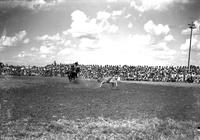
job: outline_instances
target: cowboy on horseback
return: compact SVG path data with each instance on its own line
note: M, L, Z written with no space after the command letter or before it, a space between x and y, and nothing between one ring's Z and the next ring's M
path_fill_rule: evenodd
M80 72L80 68L78 64L78 62L75 62L71 67L71 71L75 73L76 74L76 78L78 78L78 73Z
M71 65L70 70L69 72L68 70L68 77L70 82L73 78L74 81L77 77L78 79L78 73L80 72L80 68L77 61L76 63L75 61L75 63Z

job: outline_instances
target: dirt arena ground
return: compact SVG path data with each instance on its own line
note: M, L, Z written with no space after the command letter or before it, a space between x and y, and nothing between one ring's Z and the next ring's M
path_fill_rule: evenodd
M109 139L113 137L116 139L123 135L124 139L129 138L126 133L120 131L120 135L114 135L119 134L112 125L117 123L119 128L128 123L140 121L142 125L157 125L166 124L167 127L173 123L177 126L182 126L181 131L177 128L176 132L183 134L183 136L176 134L176 139L181 138L185 139L196 138L198 134L194 133L194 131L199 124L200 120L200 85L196 84L178 83L166 83L160 82L156 83L152 82L119 82L119 87L115 87L113 88L108 85L104 85L101 89L98 82L91 80L79 80L74 83L69 83L67 79L56 77L52 78L36 77L0 77L0 121L1 125L0 132L2 139L10 139L14 138L25 139L41 139L48 135L51 131L51 136L54 138L61 135L59 130L67 127L59 124L64 124L71 125L70 130L81 123L85 123L84 128L86 124L95 124L95 129L99 133L91 136L101 139L103 137ZM165 136L161 130L156 128L155 132L150 132L140 137L138 133L133 134L133 138L150 139L160 139L161 135L165 140ZM81 126L77 131L83 135L77 136L75 132L69 132L74 135L67 135L68 139L75 139L76 136L81 139L89 136L82 132ZM103 135L102 124L104 129L109 123L112 131L107 134ZM33 135L39 125L42 130L42 134ZM175 127L173 130L173 135L170 127L170 133L166 135L166 139L175 135ZM28 130L27 124L29 124L32 129ZM99 124L100 121L101 126L97 127L97 123ZM131 125L131 130L136 128ZM21 127L25 130L21 133ZM62 137L66 140L66 135ZM110 137L110 133L114 134ZM47 134L43 132L48 132Z

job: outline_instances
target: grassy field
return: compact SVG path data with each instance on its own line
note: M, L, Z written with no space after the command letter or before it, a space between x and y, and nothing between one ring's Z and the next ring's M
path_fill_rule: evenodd
M176 83L160 83L138 82L120 82L118 88L111 88L108 84L99 89L99 85L96 81L82 80L70 84L67 79L63 78L26 77L0 77L0 139L87 139L116 139L155 140L160 139L165 140L169 139L182 140L190 140L200 138L200 133L197 128L200 124L200 86L196 84Z

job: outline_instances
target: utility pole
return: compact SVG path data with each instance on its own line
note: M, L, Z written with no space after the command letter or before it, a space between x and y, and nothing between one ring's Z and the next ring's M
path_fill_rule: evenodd
M192 33L193 29L197 28L196 27L194 23L193 22L190 24L188 24L190 29L191 29L190 38L189 50L188 59L188 69L190 73L190 59L191 49L192 37Z

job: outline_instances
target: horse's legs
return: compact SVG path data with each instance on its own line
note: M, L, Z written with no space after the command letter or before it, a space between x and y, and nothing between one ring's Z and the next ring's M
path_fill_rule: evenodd
M72 80L70 75L68 75L69 82L71 82L71 80Z

